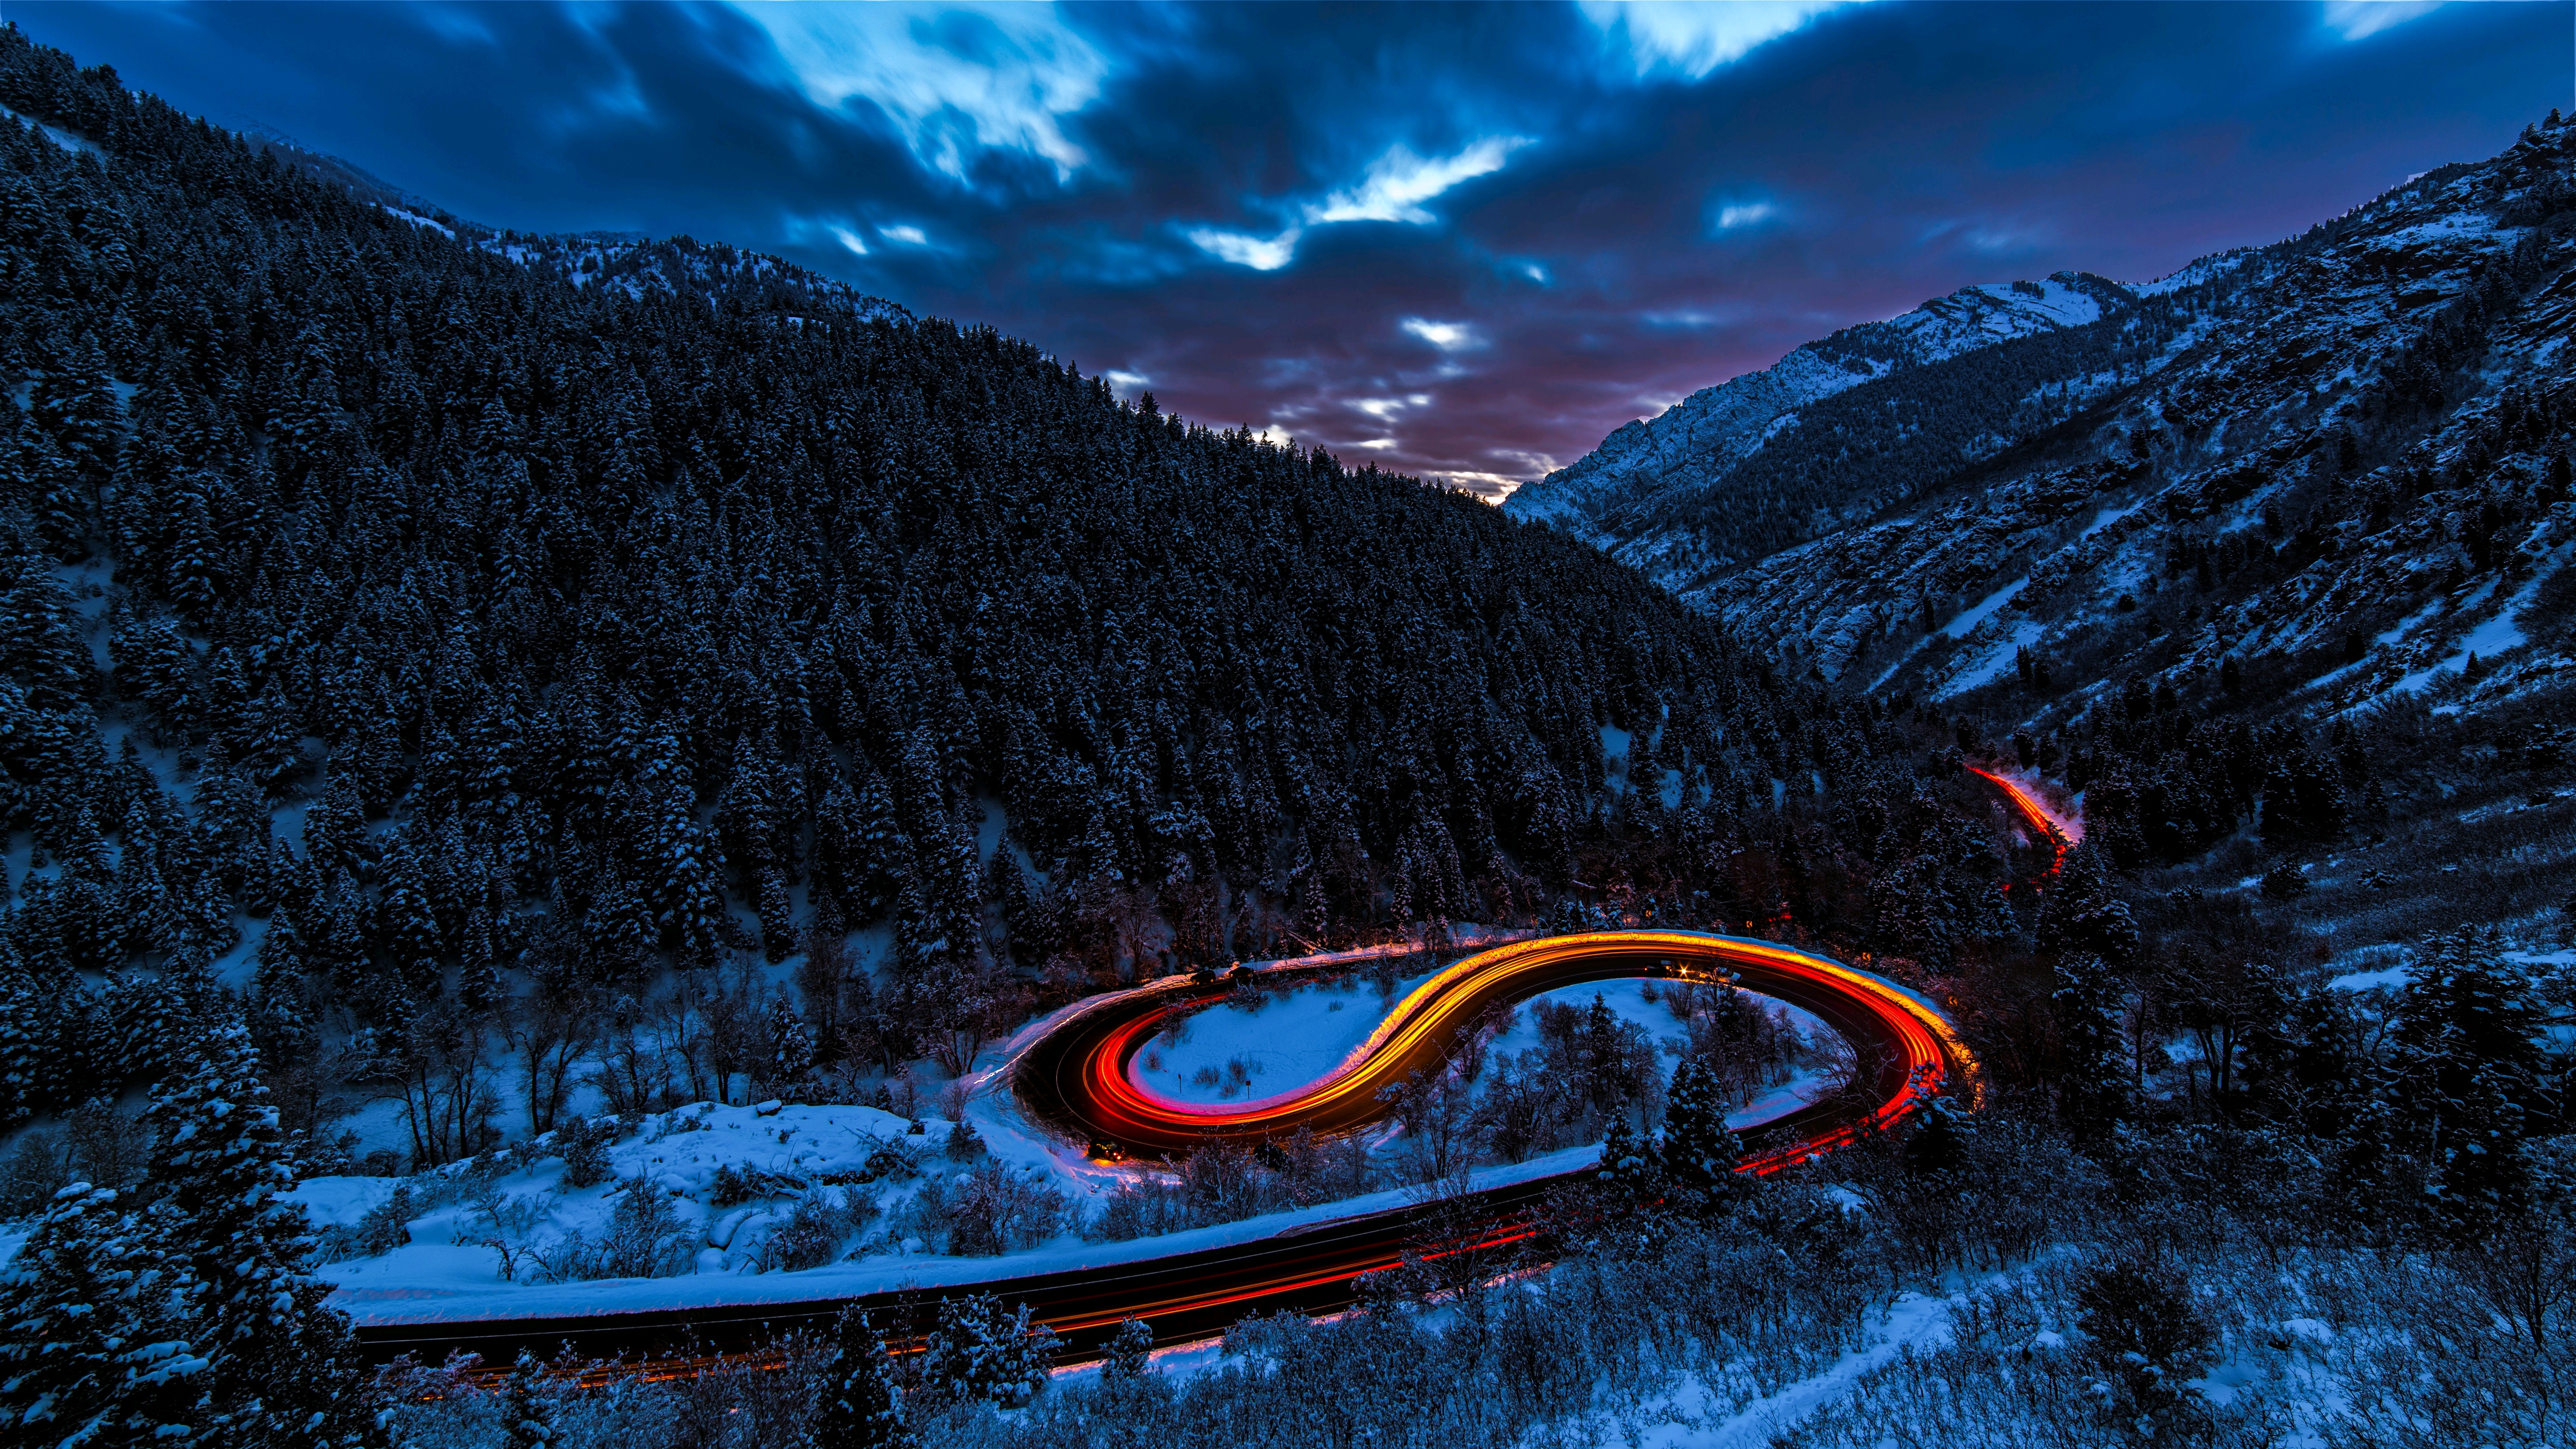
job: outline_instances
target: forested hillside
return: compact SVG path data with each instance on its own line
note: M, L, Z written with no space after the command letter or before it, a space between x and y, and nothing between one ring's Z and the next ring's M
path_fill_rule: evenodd
M389 208L287 153L209 127L0 31L0 97L48 126L0 125L8 675L0 693L11 837L7 1113L21 1117L153 1078L177 1028L253 977L251 1022L273 1071L313 1062L412 1092L497 1014L577 1016L739 953L819 964L804 996L824 1063L959 1062L1037 1006L1174 967L1469 920L1531 920L1570 892L1704 920L1780 920L1864 945L1876 927L1860 846L1928 830L1886 720L1774 682L1709 624L1624 567L1464 496L1164 415L1020 341L941 323L727 248L519 237ZM1999 859L1945 844L1927 875L1940 915L1989 916ZM416 1155L469 1153L495 1129L462 1100L417 1103ZM1825 812L1855 809L1868 829L1823 829Z
M1466 496L1168 416L1024 342L938 320L725 245L490 231L313 154L219 130L0 28L0 1131L0 1422L57 1444L1588 1444L1757 1422L1779 1443L2563 1443L2571 1226L2568 855L2570 129L2553 120L2497 160L2433 173L2310 236L2136 290L2079 277L1982 290L1816 345L1765 388L1718 389L1585 471L1586 525L1690 593ZM1366 1132L1129 1164L968 1101L979 1050L1044 1009L1170 969L1379 941L1427 971L1458 924L1708 926L1816 946L1937 1001L1962 1041L1958 1090L1825 1156L1744 1177L1726 1106L1831 1043L1711 982L1635 981L1639 1020L1568 1002L1484 1018ZM1027 1308L961 1295L900 1360L869 1323L602 1389L603 1365L366 1369L314 1261L407 1311L471 1282L525 1315L683 1277L736 1308L737 1275L844 1270L909 1294L932 1253L1026 1273L1037 1256L1228 1224L1271 1253L1282 1212L1402 1187L1427 1226L1338 1319L1247 1318L1207 1373L1152 1373L1153 1324L1121 1324L1099 1375L1054 1383ZM1467 1174L1607 1138L1490 1242ZM1960 767L1980 759L2081 810L2069 850ZM1228 987L1238 1037L1279 1034L1296 984ZM1866 1075L1852 1053L1805 1066L1827 1104ZM1052 1189L1034 1158L1114 1190Z

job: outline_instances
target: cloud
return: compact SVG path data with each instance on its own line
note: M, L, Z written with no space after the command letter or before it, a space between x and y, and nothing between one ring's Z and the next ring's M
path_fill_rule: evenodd
M1277 270L1290 263L1306 226L1375 221L1428 226L1439 219L1422 205L1465 181L1500 170L1513 152L1531 143L1531 138L1516 136L1484 137L1452 156L1423 158L1399 142L1370 165L1359 183L1301 208L1302 225L1291 225L1268 237L1205 227L1186 231L1188 241L1221 260L1263 271Z
M827 227L830 234L846 248L854 254L864 256L869 254L869 249L862 238L852 229L844 225L832 224Z
M1820 13L1838 8L1848 0L1672 0L1622 3L1618 0L1582 0L1581 11L1606 36L1624 42L1638 79L1671 72L1696 81L1769 41L1799 29Z
M425 28L452 42L474 44L496 48L500 42L488 27L463 8L444 4L428 4L411 7L407 13Z
M1467 180L1500 171L1513 152L1533 142L1531 137L1496 136L1480 139L1451 157L1423 158L1399 142L1373 162L1357 186L1335 193L1304 211L1309 224L1374 221L1428 225L1437 219L1421 205Z
M1433 400L1429 394L1415 393L1400 398L1389 397L1345 399L1346 406L1371 418L1384 425L1392 426L1405 411L1428 406Z
M1777 214L1777 206L1767 201L1723 203L1717 211L1715 226L1720 231L1736 230L1759 225Z
M2322 24L2348 42L2358 41L2439 9L2443 0L2327 0L2323 7Z
M732 8L763 30L814 102L835 110L855 98L870 102L895 123L920 161L962 181L985 150L1019 151L1052 163L1061 181L1090 162L1085 151L1064 134L1060 121L1097 101L1111 68L1103 54L1059 21L1052 7L1031 5L801 4L772 0L735 0Z
M1401 330L1447 353L1480 347L1483 341L1474 328L1466 323L1437 322L1417 317L1406 317L1400 323Z
M1220 260L1262 271L1274 271L1286 266L1293 258L1300 230L1292 227L1273 237L1265 238L1207 228L1192 229L1185 234L1192 243Z
M1131 399L1137 394L1151 385L1152 378L1139 372L1116 369L1103 370L1100 375L1118 396Z
M922 228L912 225L895 225L878 228L879 235L886 240L898 243L918 246L927 244L927 237Z

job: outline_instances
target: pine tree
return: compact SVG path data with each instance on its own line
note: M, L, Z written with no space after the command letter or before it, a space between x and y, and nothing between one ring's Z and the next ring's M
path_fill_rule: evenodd
M502 1433L501 1445L506 1449L545 1449L558 1442L555 1407L542 1365L528 1351L522 1349L503 1388L501 1407Z
M1606 1189L1629 1201L1641 1201L1659 1189L1660 1177L1652 1148L1641 1137L1632 1122L1630 1109L1623 1103L1613 1108L1603 1142L1597 1179Z
M823 1370L823 1387L808 1431L814 1449L909 1449L917 1441L904 1418L894 1362L882 1336L874 1330L863 1309L845 1308L833 1323L833 1351Z
M1743 1145L1726 1123L1726 1099L1717 1073L1702 1059L1693 1055L1677 1066L1669 1088L1659 1159L1664 1175L1675 1187L1712 1199L1732 1194L1740 1181L1736 1171Z
M977 1294L961 1300L943 1300L919 1364L921 1383L935 1398L954 1403L988 1402L1004 1407L1021 1407L1045 1389L1057 1336L1045 1326L1031 1327L1031 1308L1024 1303L1007 1312L994 1294Z
M764 1073L768 1087L774 1093L793 1094L812 1071L814 1053L813 1042L804 1022L787 995L783 991L772 999L768 1022L767 1053Z
M295 1185L292 1162L246 1029L234 1024L210 1030L157 1094L147 1115L160 1134L147 1175L158 1194L149 1211L152 1229L187 1280L193 1335L211 1361L201 1386L236 1442L362 1445L379 1441L374 1393L345 1314L324 1305L331 1288L306 1272L313 1242L302 1208L288 1198Z
M267 935L262 940L247 1017L254 1047L272 1071L285 1071L302 1064L318 1046L318 1034L305 1008L302 961L290 914L282 909L272 914Z
M2076 951L2060 957L2051 1007L2059 1051L2058 1104L2061 1119L2079 1144L2100 1144L2128 1114L2128 1076L2119 1021L2121 989L2118 979L2101 957Z
M1134 1381L1146 1373L1155 1341L1155 1334L1150 1325L1139 1319L1131 1318L1122 1321L1104 1353L1103 1376L1111 1382Z
M63 1189L12 1260L13 1275L0 1282L0 1422L32 1428L54 1444L193 1444L208 1436L209 1324L191 1319L191 1301L198 1291L157 1231L158 1225L124 1205L116 1191L82 1183Z
M796 951L796 936L786 873L780 866L765 866L758 872L755 911L759 920L765 960L774 965L783 962Z
M2490 934L2452 933L2427 941L2399 1006L2394 1067L2406 1115L2401 1134L2425 1160L2437 1218L2446 1232L2472 1242L2500 1219L2525 1211L2532 1191L2531 1168L2524 1151L2524 1102L2533 1095L2543 1064L2535 997L2527 972L2503 956L2501 941Z

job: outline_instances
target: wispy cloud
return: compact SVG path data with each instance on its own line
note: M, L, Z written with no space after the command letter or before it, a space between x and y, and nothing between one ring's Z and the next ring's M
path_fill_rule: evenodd
M1513 152L1531 143L1528 137L1497 136L1480 139L1452 156L1424 158L1399 142L1371 163L1358 183L1298 209L1301 221L1267 237L1213 228L1197 228L1184 233L1194 245L1224 261L1264 271L1276 270L1289 264L1306 227L1361 222L1431 225L1439 219L1423 205L1466 181L1501 170Z
M1220 260L1261 271L1274 271L1286 266L1293 258L1300 230L1292 227L1275 236L1267 238L1209 228L1196 228L1184 233L1192 243Z
M1482 345L1482 339L1473 327L1465 323L1441 322L1415 317L1408 317L1401 320L1401 330L1445 352L1468 350Z
M1371 164L1360 183L1305 209L1305 220L1311 224L1372 221L1429 224L1437 218L1422 205L1465 181L1501 170L1513 152L1531 143L1531 137L1499 136L1482 138L1452 156L1425 158L1399 143Z
M2439 9L2443 0L2328 0L2323 7L2322 24L2346 41L2358 41Z
M1648 0L1639 4L1622 0L1583 0L1581 11L1606 36L1625 45L1638 77L1673 73L1696 81L1769 41L1799 29L1820 13L1838 8L1849 0Z
M804 4L765 0L735 0L733 8L764 30L802 87L820 104L836 109L856 98L872 103L896 124L922 163L961 180L987 150L1016 150L1050 161L1062 179L1089 163L1084 150L1064 134L1060 121L1096 101L1110 69L1109 60L1043 5Z
M1777 214L1777 207L1769 201L1747 201L1721 204L1716 213L1715 228L1722 231L1738 230L1753 227L1771 219Z

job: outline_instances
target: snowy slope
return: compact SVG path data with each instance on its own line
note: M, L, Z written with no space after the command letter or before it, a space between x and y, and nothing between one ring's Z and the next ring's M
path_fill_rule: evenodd
M1611 434L1592 455L1510 495L1505 511L1606 545L1616 534L1618 518L1674 488L1705 483L1794 426L1797 409L1855 386L2012 340L2091 323L2126 305L2130 295L2116 284L2088 275L2061 273L2042 282L1971 286L1889 320L1858 325L1797 349L1772 366L1697 392L1654 419L1631 422Z

